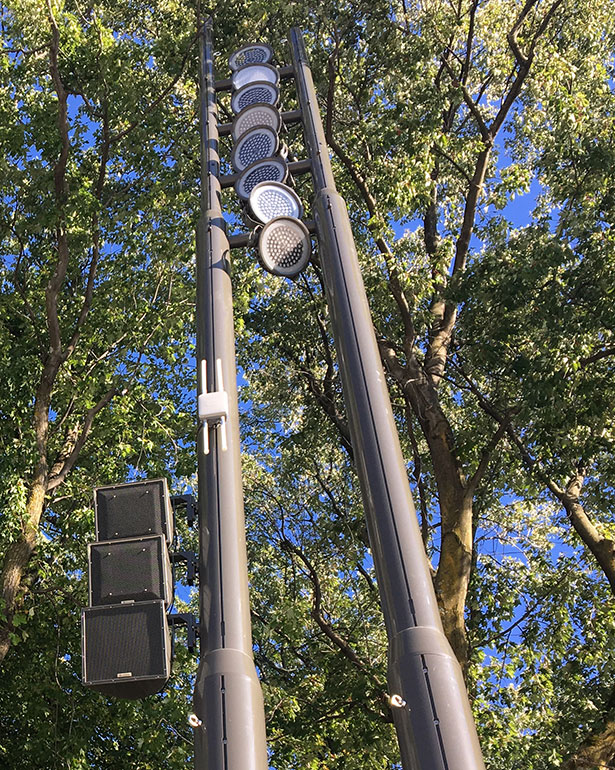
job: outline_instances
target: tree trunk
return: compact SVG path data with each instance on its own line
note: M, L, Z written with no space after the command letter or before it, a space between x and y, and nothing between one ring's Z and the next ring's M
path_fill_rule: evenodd
M615 761L615 720L611 719L606 724L602 730L584 742L574 756L563 765L563 770L594 770L604 768L613 768Z
M1 579L1 594L4 604L4 617L0 626L0 665L6 656L11 646L10 634L13 628L12 620L20 600L19 591L23 577L35 548L39 526L43 511L46 488L47 466L45 459L38 463L35 479L32 484L27 504L22 536L10 545L5 555Z
M406 378L403 389L418 420L428 444L437 486L441 523L440 556L435 579L435 587L444 631L465 674L469 663L469 650L465 622L465 604L471 575L473 546L473 527L472 494L455 452L453 432L439 404L437 390L418 367Z
M439 563L435 578L435 587L444 631L466 676L469 663L469 648L465 623L465 606L472 569L472 500L461 494L451 509L445 508L441 502L441 550Z

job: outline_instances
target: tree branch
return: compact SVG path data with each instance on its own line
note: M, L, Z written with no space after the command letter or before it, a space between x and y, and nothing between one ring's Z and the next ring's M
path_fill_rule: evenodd
M70 147L68 117L67 93L61 78L58 64L60 33L52 9L50 0L46 0L52 33L50 47L50 71L58 101L58 117L57 121L61 145L60 154L54 166L54 182L57 213L56 235L58 259L53 274L46 287L46 307L51 351L59 358L63 355L57 305L58 296L67 272L69 257L68 243L64 220L64 208L67 196L66 171Z
M472 179L465 169L464 169L447 153L436 143L434 143L433 148L436 153L440 156L446 160L456 169L470 186Z
M472 498L488 467L489 462L493 453L502 437L506 432L509 419L504 419L499 426L492 438L484 448L481 454L481 458L478 466L473 474L468 480L465 493L468 498Z
M67 475L74 466L85 443L96 415L112 400L113 396L119 392L115 386L108 390L105 394L87 413L84 420L83 426L78 436L71 432L69 432L68 438L62 454L66 451L67 453L65 457L60 457L59 462L55 464L48 481L47 488L49 492L53 490L63 483Z
M429 542L429 518L425 490L422 475L422 463L418 445L414 431L412 421L412 411L406 394L402 392L402 396L404 400L404 408L406 417L407 433L412 447L414 470L414 475L419 495L420 526L422 542L427 552ZM433 573L433 569L430 563L430 568Z
M173 89L183 75L190 53L201 32L200 27L191 39L183 56L178 73L168 85L145 109L142 114L125 129L111 136L109 140L110 145L115 144L124 138L145 121L147 117L166 97Z
M604 358L609 357L615 355L615 347L610 347L604 349L584 358L579 359L579 364L583 367L593 363Z
M302 550L285 537L281 544L282 549L294 554L305 565L313 590L313 605L311 615L313 619L333 645L338 648L347 659L366 676L370 679L381 692L386 696L386 687L372 671L370 666L361 659L348 642L336 633L331 624L326 621L322 613L322 593L319 578L311 562Z
M449 74L452 80L453 86L460 89L464 102L474 118L482 138L485 143L491 143L493 139L483 117L482 113L469 92L465 84L459 81L457 75L446 58L446 54L452 55L453 53L449 48L441 58L442 64Z

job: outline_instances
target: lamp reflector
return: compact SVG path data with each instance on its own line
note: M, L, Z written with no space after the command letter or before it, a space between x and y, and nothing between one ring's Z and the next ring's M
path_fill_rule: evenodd
M278 217L268 222L263 228L259 236L258 249L259 259L264 269L275 275L292 278L296 276L305 269L310 259L311 243L309 232L304 224L298 219L291 217Z
M289 217L300 219L303 214L303 208L300 199L294 191L286 185L276 182L266 181L258 184L252 189L249 199L250 208L255 219L264 224L277 217Z
M279 91L277 87L268 82L260 81L255 83L251 83L234 92L231 97L231 108L234 114L239 113L248 106L261 103L265 103L273 106L277 105L279 98Z
M235 117L232 127L232 136L235 141L249 130L258 126L267 126L278 133L282 125L282 119L279 110L270 104L262 103L258 103L249 106L244 109Z
M267 82L273 85L277 86L279 79L279 71L273 66L266 64L249 64L235 71L231 77L233 89L238 90L244 86L256 82Z
M274 53L272 48L268 44L248 44L233 52L229 58L229 67L233 72L246 65L251 64L269 63L273 59Z
M242 171L250 165L257 161L272 157L277 154L279 143L278 135L274 130L266 126L259 126L243 134L233 147L231 158L231 164L236 171Z
M235 190L240 199L247 201L254 187L259 183L265 181L271 181L282 182L286 179L288 172L288 168L286 163L281 157L272 157L263 160L257 161L243 170L235 184Z

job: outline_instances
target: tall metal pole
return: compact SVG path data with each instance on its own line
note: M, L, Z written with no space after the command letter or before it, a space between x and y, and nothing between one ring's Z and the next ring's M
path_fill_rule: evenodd
M201 426L198 439L198 489L200 550L199 561L201 651L194 697L195 729L195 770L268 770L263 699L253 660L244 520L237 396L232 293L229 265L229 248L220 201L217 113L214 85L212 19L204 23L200 43L201 212L197 235L197 341L198 393L226 390L229 404L225 443L220 428ZM205 451L204 430L208 431L209 453Z
M460 667L442 629L430 572L420 534L376 340L345 203L336 190L312 78L300 31L293 27L290 42L299 101L302 112L305 136L311 158L315 192L314 211L328 302L369 535L389 641L388 676L392 709L404 770L485 770Z

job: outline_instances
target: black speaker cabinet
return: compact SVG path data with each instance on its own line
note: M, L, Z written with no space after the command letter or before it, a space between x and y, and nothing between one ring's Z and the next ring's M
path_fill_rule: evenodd
M169 679L171 668L171 639L163 600L128 604L109 605L82 609L82 633L83 681L85 685L106 695L126 699L139 699L160 691Z
M95 488L95 507L96 541L104 541L158 534L163 534L170 545L173 534L173 519L166 479L152 480Z
M98 606L119 603L130 600L140 602L162 598L167 606L173 602L173 586L171 566L167 545L163 534L148 537L106 541L88 544L89 582L89 605Z

